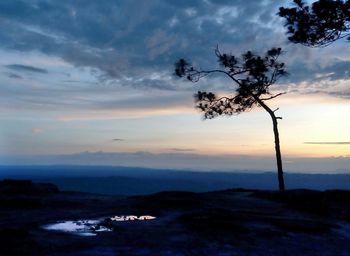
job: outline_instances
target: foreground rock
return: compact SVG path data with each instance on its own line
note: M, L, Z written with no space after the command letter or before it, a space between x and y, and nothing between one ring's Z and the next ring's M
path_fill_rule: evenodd
M0 195L0 227L1 255L294 255L349 255L350 247L349 208L349 191L321 191L298 190L288 191L282 195L274 191L227 190L205 193L177 192L164 192L146 196L122 197L63 192L49 193L32 193L29 198L41 202L35 207L25 207L18 205L5 205L1 203L10 199L15 201L24 196L19 193ZM102 220L95 228L94 236L81 236L71 233L43 229L44 225L66 221L81 225L81 220ZM157 218L144 221L134 216L154 216ZM107 227L110 232L103 232L103 227Z

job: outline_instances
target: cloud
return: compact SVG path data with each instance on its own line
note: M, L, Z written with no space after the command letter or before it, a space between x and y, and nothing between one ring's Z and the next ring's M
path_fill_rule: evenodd
M34 53L67 63L70 69L79 75L66 78L60 68L48 67L42 63L28 62L7 65L3 67L19 72L29 72L50 75L37 78L46 80L24 82L10 88L0 88L0 94L6 96L8 107L14 109L30 109L37 108L69 111L79 109L93 110L136 109L140 110L183 106L192 107L191 93L198 90L227 91L233 87L223 76L212 76L194 85L173 76L173 63L180 58L184 57L203 69L219 67L213 50L218 43L222 52L229 52L238 55L247 50L252 50L259 54L274 46L279 46L287 52L280 60L285 61L290 76L279 82L280 88L304 94L321 92L337 97L348 98L350 93L343 88L334 88L339 81L350 81L350 58L343 54L349 47L340 43L326 49L319 50L288 44L282 19L276 15L279 7L285 5L288 1L252 1L236 0L202 1L198 0L178 1L122 1L106 0L101 2L89 1L85 3L78 1L29 1L0 1L0 33L1 49L7 52ZM10 78L20 78L20 73L11 75ZM187 99L176 93L191 95ZM31 90L34 82L39 90ZM15 58L4 63L16 63Z
M189 148L188 148L170 148L167 150L178 152L192 152L196 150Z
M319 59L320 64L313 60L312 61L304 59L301 57L290 62L288 59L291 53L287 53L285 57L285 61L287 66L288 72L291 74L282 81L294 83L307 82L312 84L319 83L321 88L328 87L332 87L331 85L333 81L346 80L350 80L350 60L343 60L329 56L324 56ZM302 52L298 52L297 54L302 54ZM316 53L311 54L316 56ZM328 83L331 86L327 86ZM313 56L311 59L315 58ZM282 55L282 59L284 59Z
M340 142L304 142L304 144L317 145L350 145L350 142L345 142L347 141L343 142L342 141Z
M67 83L74 83L72 84L77 83L86 84L97 85L97 82L86 81L82 80L62 80L62 82Z
M17 74L13 73L6 73L9 78L18 79L23 79L23 77Z
M48 165L56 164L65 165L90 165L113 166L122 166L139 167L177 169L181 170L220 171L231 171L258 172L275 171L275 157L232 155L209 155L180 152L155 154L147 151L135 152L86 152L73 154L56 155L18 156L7 157L5 156L0 156L0 164L4 165L8 165L20 163L25 164ZM292 158L284 157L284 168L286 172L317 173L327 173L342 172L350 173L350 157L305 158Z
M5 65L6 68L20 72L22 71L38 73L46 74L49 72L45 69L36 67L27 65L15 64L11 64L9 65Z
M107 0L100 3L90 1L84 5L76 1L64 3L60 1L43 3L29 0L25 2L3 2L0 6L0 16L3 20L0 36L6 47L22 51L39 51L45 54L57 56L77 66L96 68L111 78L118 78L125 75L146 74L142 71L145 66L151 65L155 69L171 69L172 63L181 56L189 56L200 61L205 64L212 63L210 56L214 55L212 49L217 43L234 46L238 50L253 46L254 41L258 40L260 45L267 45L271 42L276 42L274 29L268 27L266 21L273 22L279 18L275 15L279 5L274 1L255 2L241 1L220 3L194 0L175 4L171 1L149 1L142 3L142 9L139 1L126 1L118 2Z
M174 107L174 108L179 106L188 107L192 108L193 104L193 96L189 93L183 93L176 92L164 95L160 97L159 95L155 94L150 94L138 95L126 97L116 97L113 99L107 99L102 102L96 102L96 108L101 109L114 109L118 110L127 109L131 110L132 109L148 109L146 108L155 109L165 109L170 107Z
M114 142L118 142L125 141L125 139L117 138L111 140Z
M33 129L31 130L33 134L36 134L45 132L45 129L38 127L33 127L35 128L31 128Z

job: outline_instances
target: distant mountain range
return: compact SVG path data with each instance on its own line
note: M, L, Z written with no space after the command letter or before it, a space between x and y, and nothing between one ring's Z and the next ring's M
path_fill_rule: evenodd
M29 166L32 165L38 166L39 165L45 166L60 165L73 166L71 165L90 166L123 166L145 168L182 170L221 171L230 172L238 170L248 170L256 172L263 172L275 170L276 166L276 161L273 155L268 156L250 155L213 155L197 154L193 152L180 151L176 148L177 152L167 153L137 152L83 152L71 154L53 155L46 155L6 156L0 155L0 165L9 166L21 164ZM286 172L307 173L350 173L350 156L326 157L290 157L285 156L283 159L283 167Z
M197 192L202 192L214 190L219 190L231 188L242 188L265 189L273 190L277 189L277 178L274 172L266 172L254 173L242 170L234 172L208 172L184 171L165 169L158 169L123 167L97 166L0 166L0 178L22 178L31 179L36 181L51 182L57 185L62 191L75 191L106 194L121 195L127 195L148 194L168 190L183 190ZM323 190L328 189L350 189L350 174L313 174L285 173L286 189L303 188Z

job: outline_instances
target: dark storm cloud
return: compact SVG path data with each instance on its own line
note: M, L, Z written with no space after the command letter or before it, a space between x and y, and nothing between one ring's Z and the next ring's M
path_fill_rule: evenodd
M27 65L15 64L11 64L9 65L5 65L6 68L19 72L23 71L27 72L31 72L38 73L46 74L49 72L45 69L36 67Z

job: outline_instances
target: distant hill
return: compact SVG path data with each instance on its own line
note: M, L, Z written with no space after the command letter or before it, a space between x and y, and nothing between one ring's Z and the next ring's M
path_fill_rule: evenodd
M135 168L129 167L84 166L0 166L0 178L24 178L42 182L51 182L57 185L60 190L76 191L105 194L124 195L149 194L166 190L183 190L197 192L201 192L233 188L266 189L271 190L277 189L277 180L275 172L269 172L253 173L248 171L224 172L206 172L184 171L161 169ZM286 173L285 177L287 189L303 188L323 190L328 189L350 189L350 174L306 174Z

